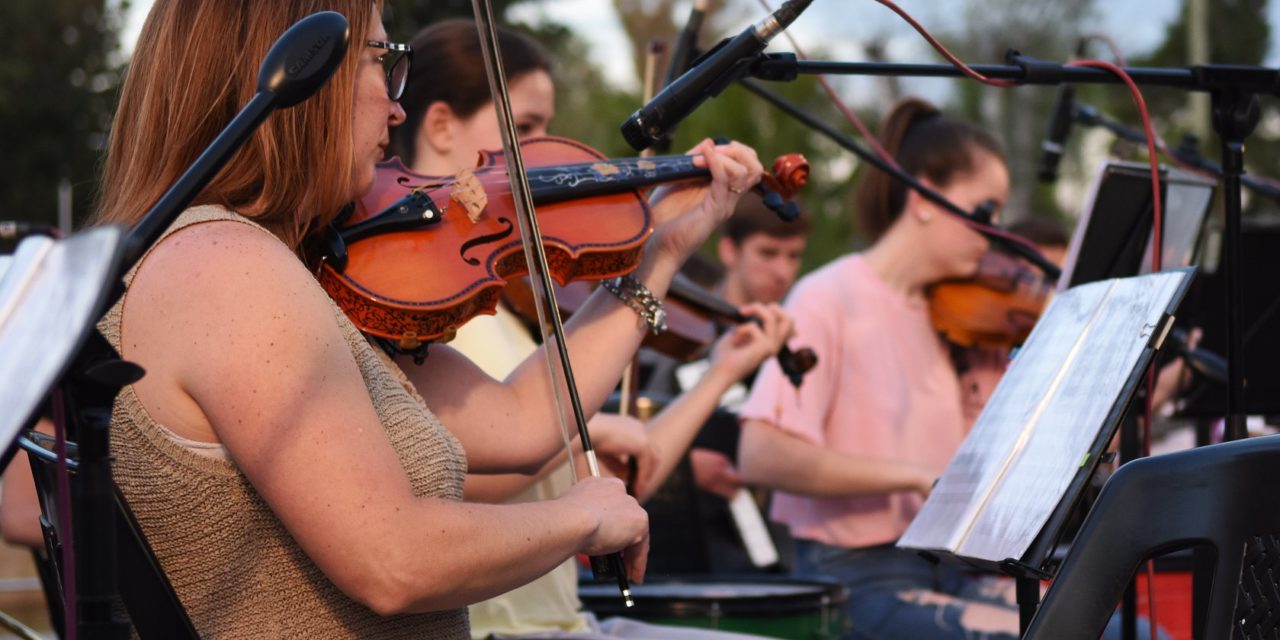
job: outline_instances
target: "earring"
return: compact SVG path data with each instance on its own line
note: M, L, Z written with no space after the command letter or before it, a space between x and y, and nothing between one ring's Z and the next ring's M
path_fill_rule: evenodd
M927 223L931 221L932 215L930 211L924 210L917 210L915 214L918 220L922 223Z

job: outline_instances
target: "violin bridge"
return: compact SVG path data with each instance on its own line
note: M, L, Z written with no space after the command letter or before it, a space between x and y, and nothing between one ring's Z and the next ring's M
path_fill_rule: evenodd
M471 169L464 169L456 175L450 191L450 199L463 207L466 211L468 217L473 223L477 223L488 203L487 196L481 181Z

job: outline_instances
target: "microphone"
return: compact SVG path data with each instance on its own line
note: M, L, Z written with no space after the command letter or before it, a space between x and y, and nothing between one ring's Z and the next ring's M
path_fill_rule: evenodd
M274 94L273 106L277 108L290 108L315 94L329 79L342 61L350 36L348 23L342 14L331 11L322 11L308 16L297 22L282 34L268 51L260 68L256 86L257 92Z
M1074 86L1068 83L1063 83L1058 88L1046 136L1041 146L1038 177L1043 182L1052 182L1057 180L1059 163L1064 152L1064 146L1074 123Z
M723 89L746 73L748 65L765 49L769 41L788 26L813 0L789 0L772 14L731 39L723 41L696 62L691 69L679 77L654 98L630 116L621 126L621 133L628 143L637 151L646 149L661 139L666 132L687 116L709 97L719 94Z

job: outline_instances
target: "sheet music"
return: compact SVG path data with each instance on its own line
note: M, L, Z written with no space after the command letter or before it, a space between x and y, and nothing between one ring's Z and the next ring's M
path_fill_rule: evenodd
M45 397L77 347L106 285L123 235L118 227L99 227L58 240L41 237L28 238L21 243L0 279L0 447L8 446L41 399Z
M957 555L993 561L1021 557L1057 506L1126 383L1159 322L1188 274L1183 270L1146 276L1102 281L1073 288L1056 296L1002 379L968 437L898 546L951 551Z

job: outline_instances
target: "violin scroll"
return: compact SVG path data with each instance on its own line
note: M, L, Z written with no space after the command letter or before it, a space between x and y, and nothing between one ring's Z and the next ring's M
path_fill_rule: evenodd
M802 154L791 153L779 156L772 165L770 174L765 176L764 181L768 187L784 198L790 199L802 188L807 185L810 172L810 164Z
M802 154L793 153L780 156L773 163L771 172L765 174L756 189L761 195L763 204L785 221L792 222L799 216L799 209L791 200L795 193L807 184L811 166Z

